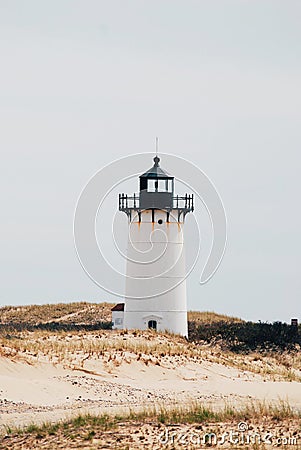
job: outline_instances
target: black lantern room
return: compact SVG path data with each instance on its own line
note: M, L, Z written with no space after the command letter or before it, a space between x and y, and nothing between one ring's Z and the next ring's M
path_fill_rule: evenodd
M157 208L155 209L171 209L173 202L174 178L171 176L159 166L160 159L157 155L154 159L154 166L144 173L139 177L140 181L140 207L143 209Z
M119 194L119 210L125 212L131 220L132 216L132 212L138 213L139 221L141 220L141 211L146 210L152 210L152 216L154 216L154 210L166 210L168 219L171 210L177 210L179 222L182 213L183 219L187 213L193 211L193 194L182 196L174 196L174 177L170 175L159 166L160 158L156 155L153 160L154 164L151 168L139 177L139 194L134 194L133 196L129 196L126 194Z

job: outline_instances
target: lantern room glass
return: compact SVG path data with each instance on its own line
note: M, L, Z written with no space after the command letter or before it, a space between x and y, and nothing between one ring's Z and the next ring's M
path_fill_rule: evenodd
M167 192L172 193L173 191L173 180L171 179L148 179L147 182L147 192Z

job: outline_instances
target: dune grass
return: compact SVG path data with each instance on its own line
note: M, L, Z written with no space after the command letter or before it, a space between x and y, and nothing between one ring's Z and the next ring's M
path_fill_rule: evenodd
M70 303L44 304L40 305L10 306L5 306L0 309L0 323L13 325L15 323L25 323L31 325L42 323L48 323L54 321L58 321L82 323L92 323L96 321L111 321L111 308L115 305L105 302L99 303L77 302L72 302Z
M165 426L189 424L200 424L213 425L219 423L238 423L241 421L262 425L263 420L267 423L281 423L287 421L295 421L300 424L301 414L293 409L288 403L284 402L269 403L263 402L257 402L247 403L238 408L227 405L219 409L215 409L196 402L191 402L185 405L169 408L162 405L146 408L140 411L131 411L121 414L104 414L100 415L86 414L80 414L68 420L60 421L55 423L47 422L40 424L40 425L33 423L25 427L15 427L5 426L2 431L8 437L22 436L24 438L34 436L39 439L54 435L60 440L75 436L85 440L92 439L95 435L108 430L116 430L120 424L127 426L131 426L140 425L144 423L149 423L153 426Z
M69 331L59 330L28 330L18 331L13 328L14 323L26 322L31 323L58 321L84 323L89 323L93 320L108 319L112 305L108 303L97 303L77 302L79 303L44 305L36 305L17 307L8 307L0 308L0 323L5 323L9 325L8 329L0 329L0 356L15 359L25 360L31 363L48 360L55 364L62 364L71 368L79 367L83 368L89 359L101 358L108 366L118 366L124 362L139 361L146 364L155 364L164 366L171 357L173 363L192 361L200 363L206 361L236 368L240 371L245 371L260 375L270 380L301 381L301 357L300 352L285 351L279 352L261 352L255 351L237 354L221 346L189 341L179 336L168 333L158 333L151 330L144 331L136 330L98 330L93 331L75 330ZM241 322L241 319L217 314L213 312L196 312L190 311L187 316L198 324L226 321L232 323Z
M0 332L0 356L16 360L24 360L30 363L49 361L55 364L61 364L70 368L84 368L89 360L101 359L109 370L122 364L137 361L146 364L165 366L190 362L202 364L203 361L233 367L240 371L244 371L259 375L268 380L301 381L301 352L275 352L239 354L214 346L191 342L187 342L184 338L166 333L157 333L152 330L143 331L104 330L89 332L80 331L67 332L63 331L55 332L37 330L33 332L26 331L9 334Z
M87 361L95 359L102 361L109 371L115 367L135 361L147 365L157 365L168 367L188 362L220 364L258 375L267 380L301 381L301 352L250 352L246 354L238 354L217 345L206 344L201 342L190 342L179 336L168 333L158 333L154 331L126 330L70 331L28 330L18 331L13 329L13 323L19 323L21 319L33 323L52 321L72 321L89 323L96 318L107 319L112 304L92 304L82 303L5 308L0 309L0 323L10 324L10 331L0 330L0 356L16 361L23 360L31 364L45 361L63 365L72 369L86 370ZM300 431L300 412L296 411L284 402L270 403L260 402L244 404L239 408L235 408L229 404L220 409L214 409L209 406L195 402L189 402L181 406L167 407L163 405L117 415L101 415L81 414L71 419L55 423L33 424L23 428L4 427L5 439L0 438L0 448L90 448L95 439L101 439L102 433L111 433L112 440L121 435L135 433L142 424L148 424L154 430L164 426L191 424L203 424L210 427L222 423L237 423L241 421L251 422L260 426L263 420L274 424L292 421L298 424L296 429ZM232 323L241 322L241 319L220 315L210 312L191 312L188 318L199 324L226 321ZM117 441L112 448L143 448L141 447L120 447Z
M223 322L230 323L243 322L243 319L238 318L209 311L188 311L188 322L193 322L198 325L204 323L210 324L216 322Z
M25 323L32 324L45 323L58 320L82 322L87 323L92 323L96 320L101 321L111 321L111 309L115 304L105 302L97 303L91 303L82 301L83 302L60 303L52 304L14 306L5 306L0 308L0 323L12 324L15 323ZM225 321L230 323L235 322L241 322L241 319L207 311L188 311L188 321L199 323L212 323L218 321Z

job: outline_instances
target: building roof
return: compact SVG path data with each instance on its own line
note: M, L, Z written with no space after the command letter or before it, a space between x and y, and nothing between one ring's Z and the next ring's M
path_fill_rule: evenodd
M140 176L140 178L174 178L159 166L160 158L157 156L155 156L153 160L154 160L154 164L152 168L151 168Z
M124 308L125 304L123 303L118 303L120 304L116 304L112 309L111 307L111 311L124 311Z

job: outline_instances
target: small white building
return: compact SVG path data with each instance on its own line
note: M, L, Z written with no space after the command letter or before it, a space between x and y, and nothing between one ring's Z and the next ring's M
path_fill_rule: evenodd
M124 303L121 303L117 304L111 309L112 315L112 329L123 329L124 327Z

